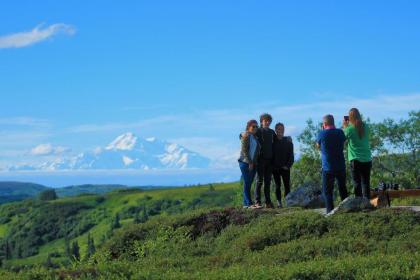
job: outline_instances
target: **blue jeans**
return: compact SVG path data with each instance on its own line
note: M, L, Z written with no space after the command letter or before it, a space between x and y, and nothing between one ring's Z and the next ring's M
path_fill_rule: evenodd
M239 161L239 165L242 175L244 183L244 187L243 192L244 196L243 201L244 206L251 206L253 203L251 197L251 187L256 173L256 169L255 167L251 170L249 170L249 164L244 162Z
M322 171L322 190L325 201L326 207L326 212L328 213L334 209L333 200L333 192L335 180L337 180L341 200L344 200L348 195L346 187L346 175L345 170L341 171Z

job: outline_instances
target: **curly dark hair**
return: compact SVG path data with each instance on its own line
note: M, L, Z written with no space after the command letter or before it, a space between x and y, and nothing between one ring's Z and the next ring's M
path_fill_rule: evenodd
M268 120L271 124L272 120L272 116L271 115L267 113L263 113L260 117L260 122L261 124L263 120Z

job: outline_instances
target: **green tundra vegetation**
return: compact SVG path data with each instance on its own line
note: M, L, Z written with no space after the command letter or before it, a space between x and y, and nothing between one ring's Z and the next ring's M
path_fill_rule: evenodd
M106 193L61 197L50 189L41 190L36 198L0 205L0 279L242 279L246 278L271 279L420 279L420 214L409 210L395 209L383 209L367 212L337 214L327 217L308 209L290 208L267 210L249 210L240 208L242 197L240 182L178 188L156 189L119 189ZM411 113L408 119L397 122L390 120L372 125L374 156L373 185L383 181L400 182L402 187L411 188L418 186L418 157L419 113ZM319 129L310 120L307 127L299 138L303 152L293 171L293 188L304 182L319 183L319 156L311 140ZM420 198L409 198L402 200L394 200L393 205L420 205ZM389 129L398 129L398 135L390 134Z
M243 279L251 276L257 279L417 279L420 275L420 214L409 210L385 209L368 212L338 214L327 218L311 210L288 208L283 209L254 211L225 207L191 209L182 213L169 215L170 206L164 212L138 224L121 214L121 227L113 229L112 233L106 241L101 241L101 234L109 229L114 217L110 216L107 224L92 227L90 231L75 238L60 241L40 248L40 254L44 253L44 259L25 258L18 260L6 260L0 275L1 279L206 279ZM112 194L101 203L113 200L114 208L126 213L115 200L125 199L129 197ZM216 185L214 193L232 190L233 185ZM196 190L199 197L208 195L204 186ZM153 201L153 194L144 194L143 199L150 195L149 201ZM181 190L185 195L192 190ZM192 207L191 201L184 206ZM216 200L221 199L218 194Z

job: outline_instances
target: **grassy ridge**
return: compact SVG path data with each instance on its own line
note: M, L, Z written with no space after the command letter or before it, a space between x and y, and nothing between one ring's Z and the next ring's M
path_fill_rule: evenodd
M238 184L213 184L211 191L208 185L199 187L162 189L144 191L136 189L131 189L111 192L103 195L85 195L74 197L66 197L52 201L42 202L32 200L8 204L0 206L0 238L15 244L13 251L17 250L15 246L22 246L23 256L17 256L15 252L13 258L4 261L4 265L9 267L36 264L44 262L50 254L57 255L56 261L63 260L66 236L71 242L78 241L83 256L86 251L86 243L88 232L93 237L97 244L104 242L112 234L110 227L114 218L118 214L122 225L133 223L136 213L146 209L150 218L160 215L170 215L200 208L219 206L228 206L232 204L232 198L235 194ZM42 240L35 241L38 236ZM56 231L53 235L50 231Z
M228 208L209 210L196 210L190 213L156 217L143 224L131 224L114 232L114 234L89 261L83 262L72 268L49 269L41 267L37 267L14 274L3 272L3 277L14 277L22 279L38 276L43 279L235 279L253 278L258 279L413 279L420 276L420 214L404 210L386 209L365 213L341 214L327 218L309 210L291 209L263 211L251 211Z
M13 246L13 258L3 261L3 268L0 272L0 279L242 279L251 277L258 279L414 279L420 276L420 214L405 210L385 209L363 213L339 214L328 219L313 211L293 208L253 211L234 208L240 201L240 188L238 183L208 185L197 187L149 190L121 190L101 195L87 195L63 198L51 201L30 200L0 206L0 232L2 241L29 246L22 249L29 255L16 257L17 247ZM82 258L81 262L71 262L65 252L65 238L78 242ZM91 258L86 259L88 233L95 241L97 251ZM136 222L136 216L146 212L148 219L144 222ZM110 229L118 214L121 228ZM36 234L39 238L36 243L32 234Z

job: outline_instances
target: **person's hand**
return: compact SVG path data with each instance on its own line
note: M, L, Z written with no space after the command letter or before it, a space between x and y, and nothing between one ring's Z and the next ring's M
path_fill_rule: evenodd
M343 128L347 128L349 124L349 120L346 120L344 117L343 122Z
M253 170L254 169L254 165L255 164L251 163L249 165L249 170Z
M282 168L283 170L287 170L290 169L286 166L283 166Z

